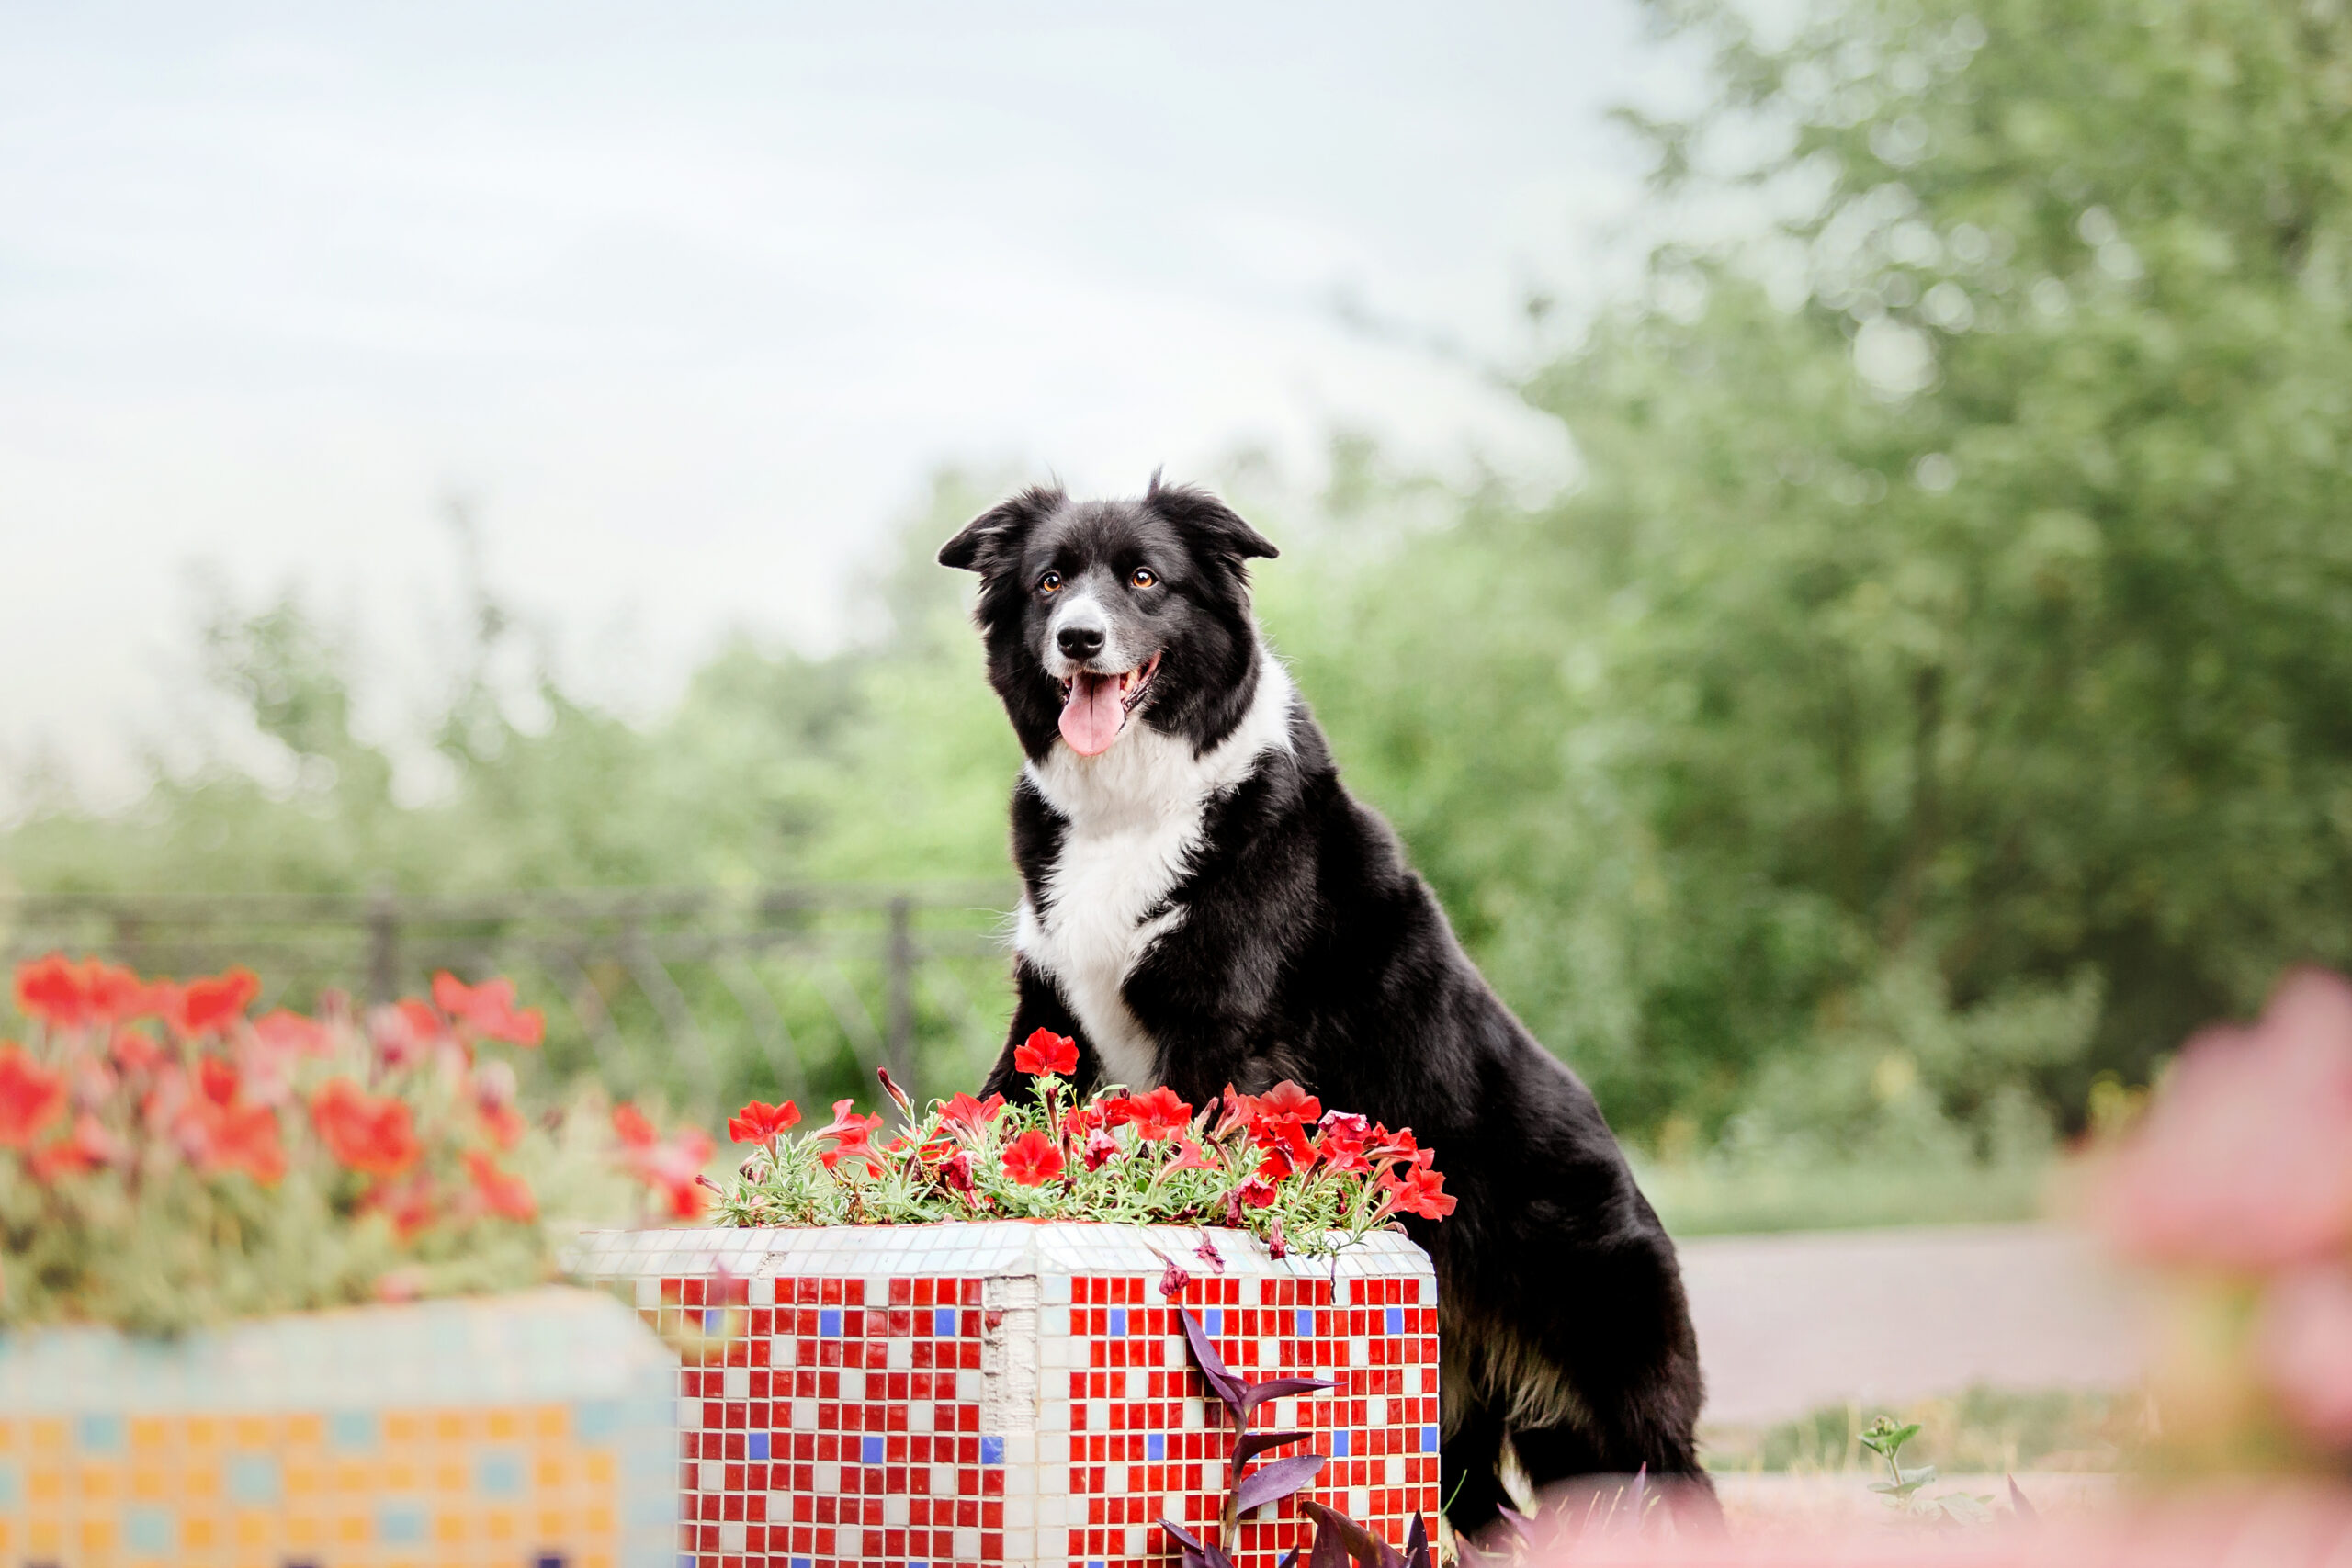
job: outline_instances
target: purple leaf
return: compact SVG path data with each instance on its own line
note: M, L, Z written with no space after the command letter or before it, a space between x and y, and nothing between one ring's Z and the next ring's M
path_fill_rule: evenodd
M1233 1410L1238 1419L1247 1425L1249 1408L1243 1404L1245 1385L1227 1371L1203 1326L1189 1310L1179 1309L1185 1337L1193 1358L1211 1391Z
M1278 1562L1276 1568L1295 1568L1300 1552L1296 1547L1292 1547Z
M1310 1454L1272 1461L1241 1480L1235 1491L1233 1507L1236 1516L1248 1515L1258 1507L1284 1499L1309 1483L1328 1462L1329 1455Z
M1347 1568L1347 1550L1341 1532L1318 1517L1316 1538L1308 1562L1308 1568ZM1321 1506L1309 1502L1302 1502L1302 1509L1312 1515Z
M1407 1568L1432 1568L1430 1547L1425 1522L1421 1514L1417 1511L1411 1519L1408 1529L1405 1554Z
M1627 1500L1632 1512L1634 1528L1638 1532L1644 1521L1645 1506L1646 1501L1646 1461L1639 1466L1628 1490Z
M2015 1481L2013 1474L2005 1477L2015 1515L2019 1518L2030 1522L2039 1520L2038 1510L2031 1505Z
M1235 1568L1229 1559L1217 1548L1207 1544L1176 1523L1163 1517L1159 1522L1164 1529L1180 1543L1185 1568Z
M1271 1400L1337 1387L1332 1380L1304 1378L1274 1378L1250 1384L1240 1385L1240 1403L1236 1406L1246 1427L1260 1404Z
M1348 1517L1313 1500L1302 1500L1301 1509L1318 1525L1317 1559L1323 1555L1322 1540L1327 1535L1337 1540L1347 1554L1364 1568L1382 1568L1382 1543L1364 1527Z
M1250 1458L1267 1450L1307 1438L1312 1434L1303 1429L1271 1433L1247 1433L1237 1439L1231 1463L1232 1474L1238 1478L1244 1463Z

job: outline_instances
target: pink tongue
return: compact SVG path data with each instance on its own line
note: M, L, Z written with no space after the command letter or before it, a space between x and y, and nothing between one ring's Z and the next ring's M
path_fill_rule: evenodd
M1058 723L1061 734L1072 750L1083 756L1095 756L1109 749L1124 723L1125 714L1116 677L1077 674Z

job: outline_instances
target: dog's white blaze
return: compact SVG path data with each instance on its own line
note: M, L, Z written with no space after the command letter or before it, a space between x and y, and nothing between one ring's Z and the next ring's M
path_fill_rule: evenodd
M1057 742L1046 760L1024 769L1033 786L1069 823L1046 885L1049 895L1044 918L1024 899L1018 911L1013 945L1025 960L1054 979L1101 1059L1104 1078L1139 1091L1158 1085L1158 1049L1125 1000L1123 985L1155 941L1182 922L1181 908L1146 919L1181 878L1200 842L1205 812L1215 797L1248 778L1266 750L1289 749L1295 688L1286 670L1270 652L1261 652L1257 689L1250 709L1225 741L1196 758L1189 743L1134 720L1102 755L1085 759Z

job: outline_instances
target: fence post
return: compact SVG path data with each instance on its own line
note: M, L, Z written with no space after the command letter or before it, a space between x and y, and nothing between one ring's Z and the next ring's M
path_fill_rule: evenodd
M893 1077L919 1107L922 1102L916 1069L912 987L914 956L910 928L911 900L906 894L894 895L888 905L888 931L886 958L888 984L886 1052Z
M366 919L368 952L368 999L376 1006L393 1002L399 990L398 951L398 908L396 893L389 880L379 880L370 890Z

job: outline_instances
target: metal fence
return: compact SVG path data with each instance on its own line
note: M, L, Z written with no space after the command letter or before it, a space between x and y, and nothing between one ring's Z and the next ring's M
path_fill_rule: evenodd
M1003 933L1018 891L1011 883L813 884L744 889L646 889L524 892L469 896L54 894L0 896L0 953L9 964L52 951L104 956L152 975L187 975L243 964L264 978L264 1004L310 1005L329 987L377 1001L423 990L440 968L474 981L503 973L548 1015L543 1070L557 1077L594 1071L618 1094L656 1094L705 1117L749 1094L874 1096L873 1066L883 1063L920 1093L971 1087L1000 1047L1010 1001Z

